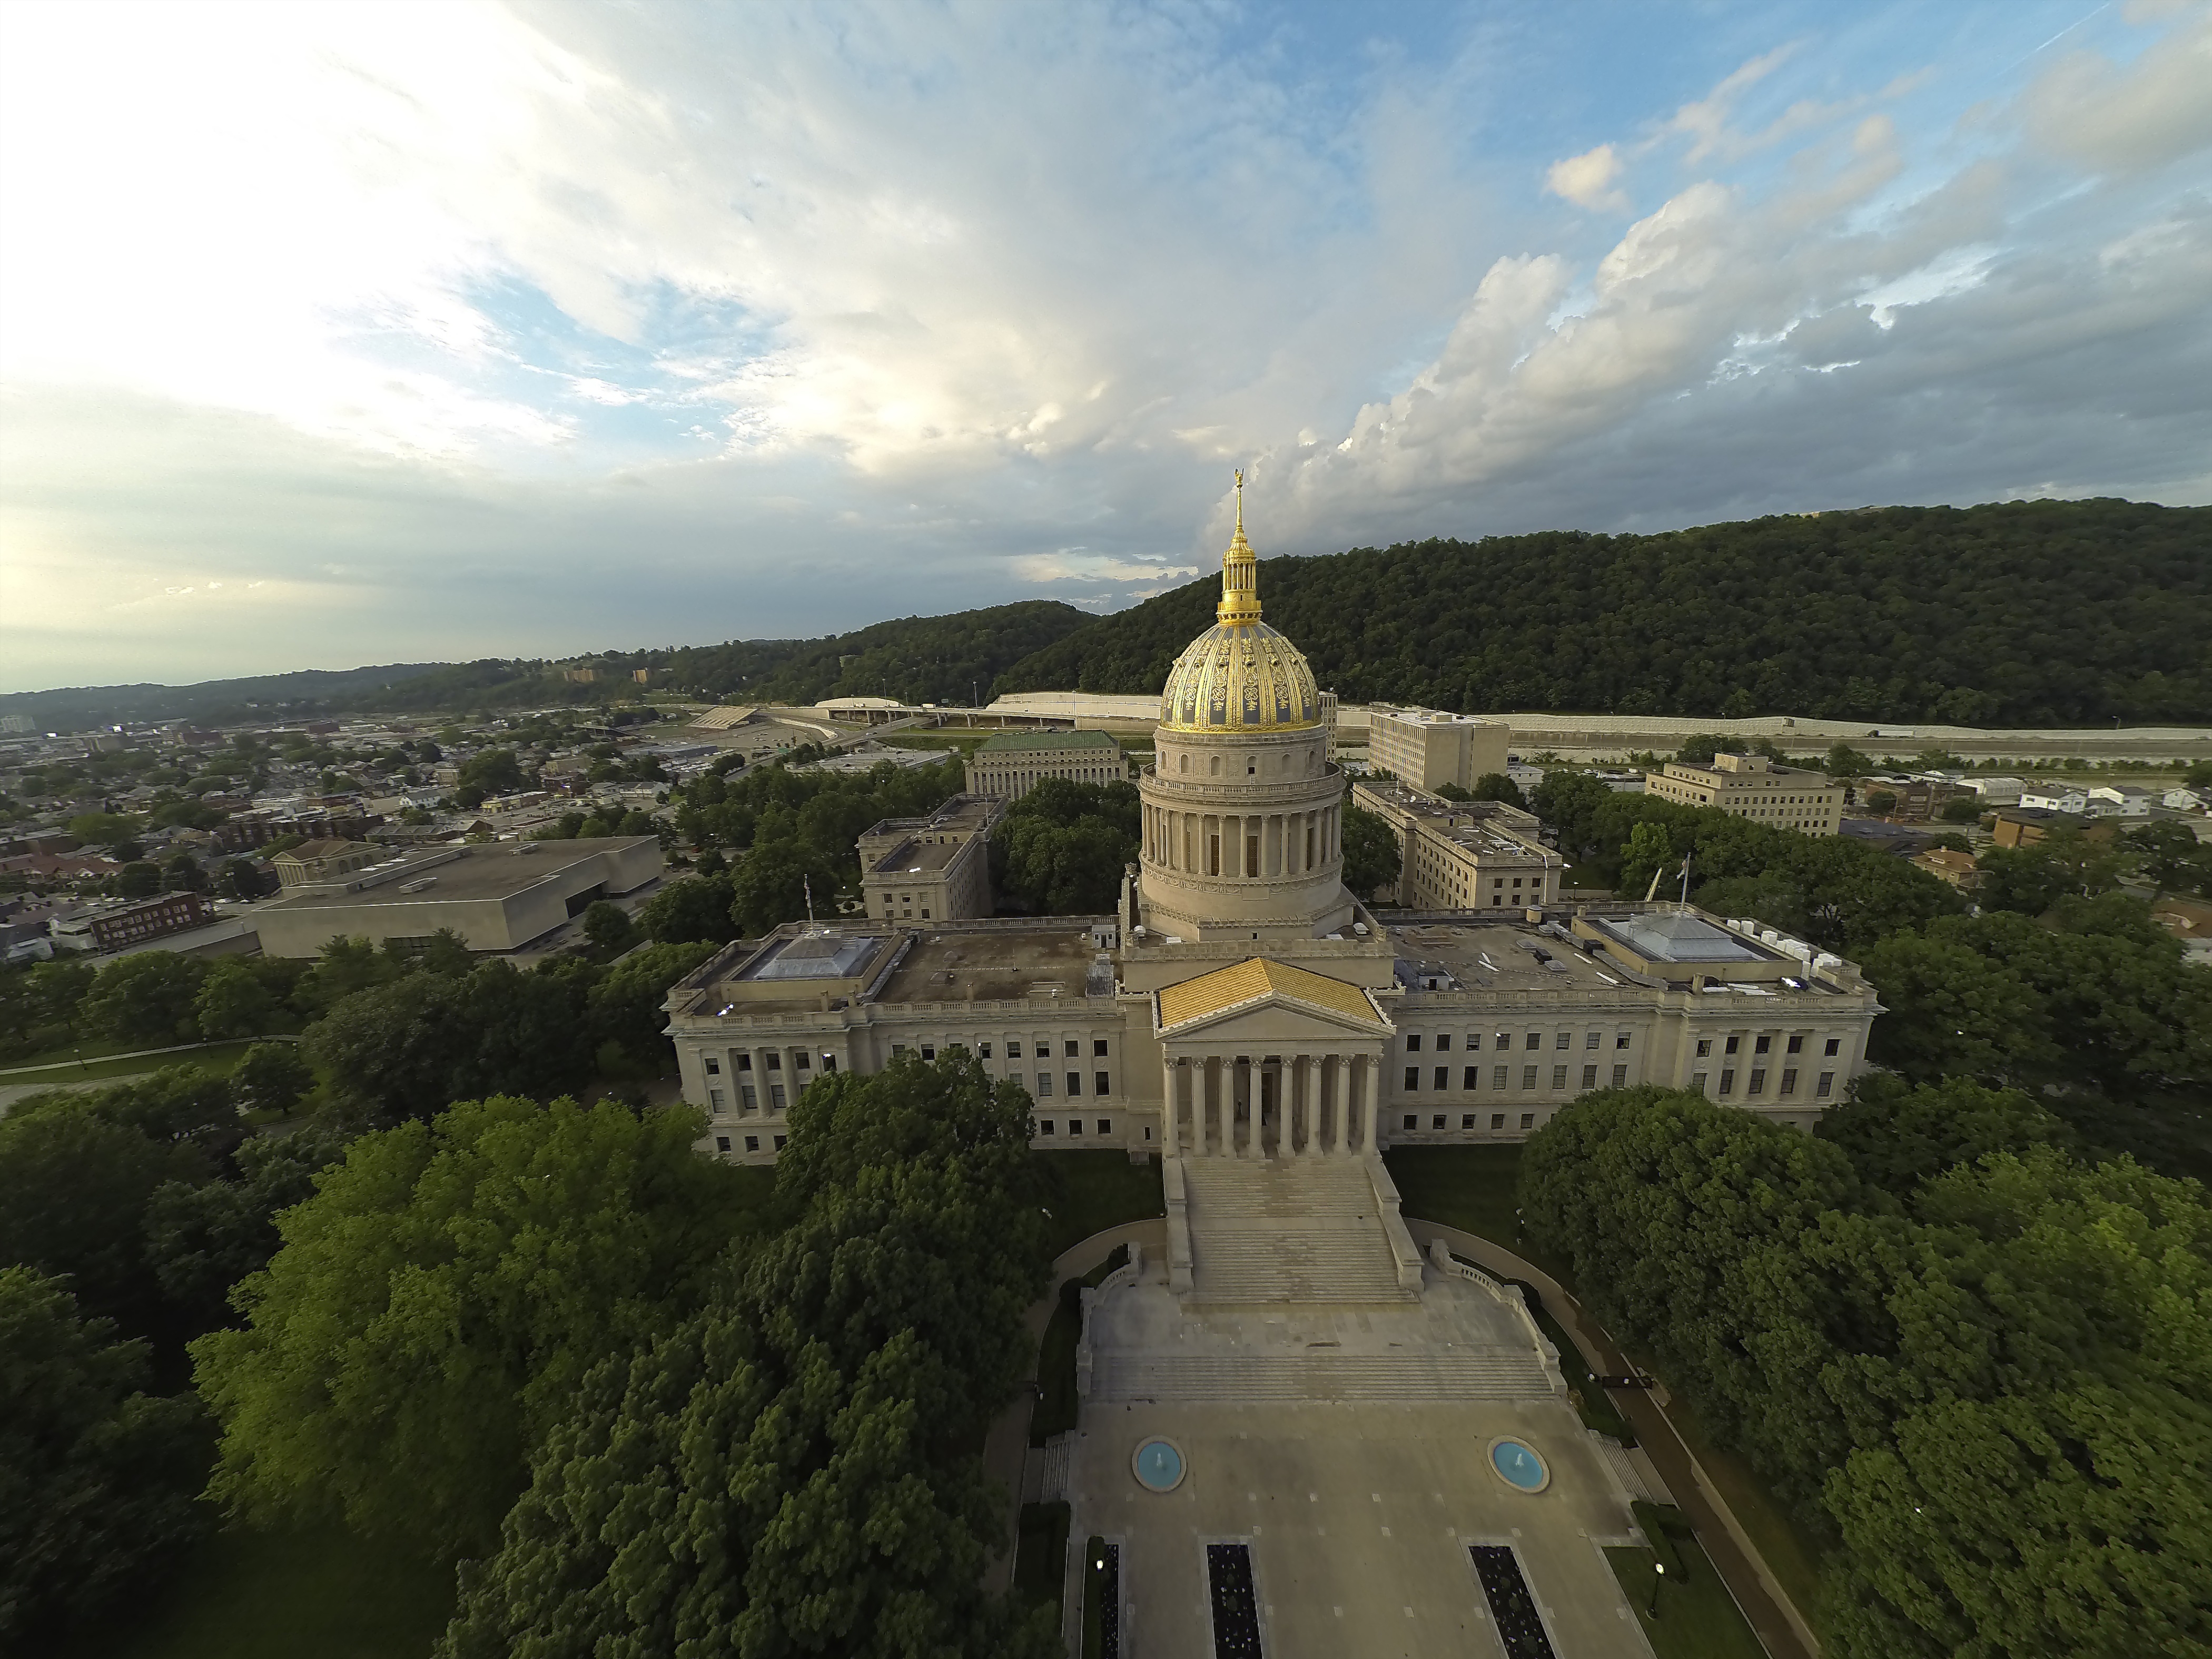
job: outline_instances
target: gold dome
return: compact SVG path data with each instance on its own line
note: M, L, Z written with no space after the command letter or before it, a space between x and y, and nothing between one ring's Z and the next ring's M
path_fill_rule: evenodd
M1167 678L1162 697L1161 723L1170 730L1199 732L1267 732L1312 728L1321 724L1320 694L1311 670L1302 653L1282 634L1263 623L1256 588L1256 557L1245 536L1242 521L1242 471L1237 475L1237 504L1235 534L1224 558L1223 585L1216 625L1194 639L1178 658Z

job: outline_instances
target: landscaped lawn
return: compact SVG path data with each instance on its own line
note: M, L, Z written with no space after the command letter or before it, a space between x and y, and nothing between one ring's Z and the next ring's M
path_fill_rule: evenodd
M1516 1219L1516 1189L1521 1147L1516 1144L1461 1146L1402 1146L1385 1150L1384 1162L1401 1194L1403 1216L1457 1228L1492 1241L1531 1261L1564 1284L1571 1284L1565 1265L1541 1255L1520 1237Z
M1671 1395L1667 1415L1746 1531L1756 1541L1759 1553L1800 1613L1809 1621L1820 1595L1820 1550L1816 1542L1788 1507L1773 1495L1759 1475L1736 1455L1712 1445L1686 1401Z
M74 1063L36 1071L15 1067L0 1071L0 1085L32 1086L50 1083L58 1085L77 1082L148 1074L167 1066L184 1065L200 1067L226 1076L252 1044L251 1039L205 1045L176 1052L126 1059L88 1059L82 1065Z
M1162 1170L1158 1159L1144 1164L1131 1164L1126 1152L1106 1149L1050 1153L1047 1166L1058 1174L1063 1185L1060 1200L1050 1205L1052 1232L1050 1248L1055 1257L1093 1234L1131 1222L1165 1216Z
M1658 1616L1655 1620L1646 1612L1652 1605L1655 1557L1650 1550L1631 1547L1608 1547L1604 1552L1657 1659L1766 1659L1765 1651L1711 1565L1694 1542L1682 1539L1675 1546L1688 1571L1686 1583L1671 1574L1659 1589Z
M230 1528L215 1535L193 1552L164 1587L108 1627L85 1632L53 1659L423 1659L452 1615L456 1597L453 1566L374 1546L336 1529L296 1534Z

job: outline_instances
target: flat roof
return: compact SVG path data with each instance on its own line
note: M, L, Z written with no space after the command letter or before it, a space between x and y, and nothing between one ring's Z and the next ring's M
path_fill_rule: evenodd
M923 842L911 838L878 860L868 873L878 876L894 876L902 873L927 874L940 872L964 851L969 842Z
M266 908L270 910L293 910L507 898L601 855L656 842L654 837L629 836L541 842L500 842L422 849L351 874L355 881L390 866L398 872L368 888L331 887L295 890ZM434 880L435 884L406 892L417 878Z
M1771 960L1773 954L1725 928L1717 927L1698 917L1675 913L1647 913L1623 918L1587 917L1589 924L1648 961L1675 963L1738 963Z
M825 933L808 933L782 942L779 947L749 965L738 977L743 981L810 980L842 980L853 976L882 943L883 935L851 935Z
M967 1000L971 991L976 1002L1026 1002L1033 991L1042 994L1036 1000L1081 1006L1089 967L1096 953L1087 927L1070 927L1067 918L1041 919L1036 928L923 934L913 945L875 1000L884 1004Z
M1611 960L1587 956L1572 943L1543 933L1526 922L1470 919L1462 921L1395 925L1390 929L1401 979L1417 987L1424 978L1445 974L1462 989L1547 990L1588 993L1615 988L1628 983Z
M1065 730L1043 732L1000 732L989 738L976 750L978 754L1047 749L1118 747L1111 734L1100 730Z

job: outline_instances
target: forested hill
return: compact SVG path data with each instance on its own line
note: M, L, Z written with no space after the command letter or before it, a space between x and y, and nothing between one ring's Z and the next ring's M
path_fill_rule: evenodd
M2212 720L2212 511L2099 500L1944 508L1895 507L1772 518L1643 536L1549 532L1464 542L1437 540L1322 557L1262 560L1259 583L1267 619L1305 651L1322 684L1351 702L1385 699L1461 710L1546 710L1744 716L1764 713L1999 726ZM1212 621L1219 584L1211 576L1085 627L1008 669L995 689L1155 692L1180 648Z

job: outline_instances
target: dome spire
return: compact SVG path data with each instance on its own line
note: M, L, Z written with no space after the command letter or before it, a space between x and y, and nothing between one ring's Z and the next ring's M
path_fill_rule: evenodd
M1232 541L1224 556L1222 592L1217 612L1218 623L1231 626L1256 624L1263 613L1256 592L1256 556L1247 539L1243 525L1243 474L1241 469L1236 471L1236 523Z

